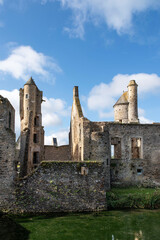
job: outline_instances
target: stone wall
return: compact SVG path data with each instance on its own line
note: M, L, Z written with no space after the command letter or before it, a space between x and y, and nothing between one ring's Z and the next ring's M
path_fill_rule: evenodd
M108 129L110 136L110 140L115 137L120 140L121 148L121 158L117 159L111 159L111 182L112 186L117 185L123 186L126 185L132 185L155 186L160 186L160 173L159 175L160 169L160 124L122 124L106 123L106 128L108 125ZM135 146L135 149L133 149L133 139L137 139L139 142L139 146ZM136 152L134 153L133 151L139 151L139 157L136 158Z
M14 188L14 181L16 172L15 169L15 136L14 131L13 133L11 129L6 128L3 121L0 121L0 210L2 210L7 206L8 210L10 206L10 205L14 199L14 194L13 196Z
M58 161L58 160L62 161L66 161L71 160L70 146L68 145L58 146L60 147L56 146L46 145L44 147L44 160L47 161L54 161L52 160Z
M105 162L111 167L111 186L128 186L135 185L133 186L142 185L147 187L150 186L160 186L160 124L123 124L112 122L91 122L88 120L83 118L83 137L84 159L87 160L94 160L98 161L98 159ZM113 155L111 160L111 149L114 151Z
M106 200L106 192L109 187L110 177L107 173L107 168L104 163L100 162L41 162L40 166L36 169L34 173L24 179L18 180L17 185L16 198L16 205L14 209L15 212L33 212L35 213L46 212L90 211L103 210L107 209Z
M91 122L86 119L83 119L83 139L82 143L83 143L84 152L83 159L86 160L104 161L109 167L110 164L110 150L109 135L108 128L105 128L104 124L100 122Z
M71 115L70 133L70 137L71 155L71 159L75 161L79 161L83 160L82 153L82 130L83 114L80 102L79 97L78 87L76 85L73 89L73 101Z

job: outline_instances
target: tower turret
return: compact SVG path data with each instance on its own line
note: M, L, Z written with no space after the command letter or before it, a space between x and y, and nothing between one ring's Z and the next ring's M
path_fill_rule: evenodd
M42 116L41 111L42 95L43 93L37 87L32 77L24 84L24 89L20 89L20 109L21 131L21 155L20 153L21 161L21 176L23 176L27 174L35 168L41 162L43 158L44 146L44 131L42 125Z
M129 101L128 110L128 122L131 123L137 123L139 122L138 115L137 100L137 89L138 85L136 84L135 80L131 80L129 83L128 88L128 103Z

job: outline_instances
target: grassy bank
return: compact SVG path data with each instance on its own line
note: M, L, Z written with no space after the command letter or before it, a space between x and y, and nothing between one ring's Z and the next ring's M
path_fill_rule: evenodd
M107 197L108 209L156 209L160 208L160 189L142 188L113 188L111 191L107 192Z

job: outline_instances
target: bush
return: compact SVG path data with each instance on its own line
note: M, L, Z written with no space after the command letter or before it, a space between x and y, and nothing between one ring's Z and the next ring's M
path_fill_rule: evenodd
M108 209L152 209L156 209L160 208L160 189L142 188L129 188L125 189L113 188L111 191L107 192L107 199Z

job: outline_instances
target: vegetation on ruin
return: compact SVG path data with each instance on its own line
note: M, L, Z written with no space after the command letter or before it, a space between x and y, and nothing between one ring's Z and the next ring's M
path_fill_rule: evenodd
M160 189L158 188L133 188L129 187L131 188L112 188L111 191L107 192L107 199L108 209L156 209L160 208Z

